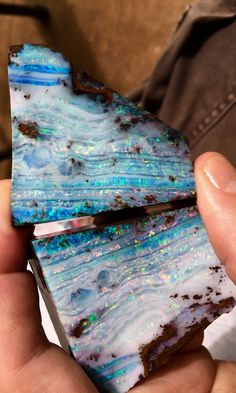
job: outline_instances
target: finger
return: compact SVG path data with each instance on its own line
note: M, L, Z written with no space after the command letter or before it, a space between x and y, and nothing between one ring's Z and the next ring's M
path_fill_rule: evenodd
M236 392L236 363L219 361L216 361L216 373L214 382L211 393L231 393Z
M27 258L29 251L29 239L32 235L32 229L26 228L16 230L12 227L11 220L11 185L10 180L2 180L0 183L0 273L4 273L20 271L25 269L27 262Z
M85 393L97 391L92 384L76 363L59 348L49 343L46 338L42 328L37 289L34 277L30 272L25 271L29 244L27 231L14 229L11 224L10 211L10 181L0 181L0 253L1 257L0 270L0 313L1 317L0 330L1 343L0 348L0 387L1 393L5 393L10 391L14 393L19 391L35 393L41 391L46 393L51 391Z
M209 235L209 237L220 260L226 265L227 272L231 279L236 283L236 171L230 163L221 155L217 153L205 153L196 160L195 167L195 173L197 185L197 197L199 209Z
M41 327L41 316L39 310L38 295L34 277L30 272L14 273L9 274L0 274L0 313L1 317L0 332L1 341L0 352L0 370L4 374L8 370L15 370L21 367L29 361L33 354L37 351L41 351L47 347L48 343Z
M35 281L31 273L25 271L27 263L27 258L29 246L29 233L27 229L19 230L12 227L11 220L11 208L10 203L11 185L9 180L0 181L0 256L1 260L0 267L0 313L1 317L0 332L1 339L0 354L0 369L14 369L25 363L34 351L41 346L47 346L47 340L42 332L41 323L41 319L38 302L38 295Z

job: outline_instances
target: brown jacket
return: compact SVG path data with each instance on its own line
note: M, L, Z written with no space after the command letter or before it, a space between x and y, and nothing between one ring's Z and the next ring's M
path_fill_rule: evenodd
M169 44L155 68L151 76L140 85L130 96L134 101L139 102L148 110L157 114L162 120L183 131L189 139L193 158L206 151L217 151L223 153L236 165L236 24L236 0L205 0L198 1L187 9L182 17L174 34Z

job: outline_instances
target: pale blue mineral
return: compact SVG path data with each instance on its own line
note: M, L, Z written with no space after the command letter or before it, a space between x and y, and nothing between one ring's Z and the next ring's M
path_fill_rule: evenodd
M57 221L125 209L182 200L184 208L116 225L81 231L76 227L73 233L54 235L33 240L35 258L31 263L42 292L52 316L62 344L74 357L85 370L102 393L125 393L154 369L162 365L185 343L222 313L231 310L235 303L236 293L235 287L227 277L224 268L215 255L196 207L187 207L189 199L195 194L193 172L186 141L181 134L142 109L82 72L76 71L62 55L42 46L24 45L11 48L9 58L9 75L11 99L13 135L13 159L12 212L14 225L19 225ZM62 225L58 222L49 225Z
M99 388L100 393L125 393L152 370L164 363L179 347L224 312L230 311L235 303L236 289L233 283L227 278L224 267L220 263L214 253L196 208L192 207L131 223L108 227L103 230L92 230L33 241L33 246L39 261L32 263L37 275L37 269L42 270L38 278L44 293L46 288L53 300L71 352ZM42 287L42 276L46 282Z
M184 199L194 194L194 183L187 142L181 134L117 93L107 88L82 72L75 72L68 61L60 54L42 46L24 45L11 48L9 58L9 74L13 136L13 189L12 198L13 220L15 225L60 220L107 211L164 202L177 199Z

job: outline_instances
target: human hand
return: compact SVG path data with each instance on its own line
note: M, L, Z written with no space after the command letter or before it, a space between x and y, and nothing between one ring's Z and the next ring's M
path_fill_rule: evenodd
M41 326L41 321L36 284L32 274L26 270L28 247L30 233L23 229L15 229L11 226L10 211L10 181L0 181L0 250L1 254L0 271L0 313L1 317L0 330L1 343L0 348L0 393L93 393L98 392L86 375L76 362L72 359L60 348L48 342ZM206 153L199 158L195 165L195 172L197 183L199 208L217 255L226 266L227 273L236 284L236 172L223 157L215 153ZM156 371L153 375L131 391L135 393L232 393L236 391L236 364L227 362L214 362L208 352L201 346L202 336L198 336L165 366Z

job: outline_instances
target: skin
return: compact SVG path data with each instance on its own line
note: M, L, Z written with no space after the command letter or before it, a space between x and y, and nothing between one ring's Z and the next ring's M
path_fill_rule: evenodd
M36 284L33 275L26 270L29 242L31 234L29 230L15 229L11 226L10 212L10 180L0 181L0 313L1 317L0 330L0 393L96 393L96 389L80 367L60 348L48 341L42 329ZM206 153L196 160L195 168L198 196L198 205L212 243L218 256L225 265L228 275L236 283L236 171L223 157L216 153ZM236 364L228 362L213 361L207 350L201 346L203 336L199 335L170 361L167 365L161 368L148 379L131 391L135 393L232 393L236 391ZM230 183L230 187L217 187L210 182L206 174L206 167L215 162L219 167L219 157L222 161L219 170L230 171L230 179L235 181Z

